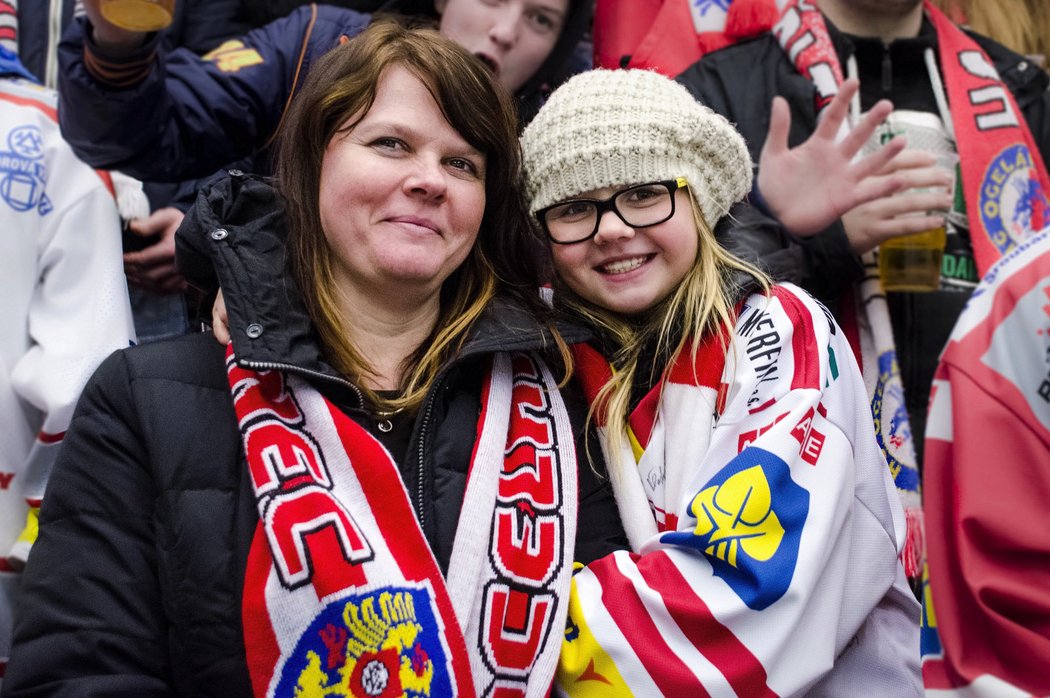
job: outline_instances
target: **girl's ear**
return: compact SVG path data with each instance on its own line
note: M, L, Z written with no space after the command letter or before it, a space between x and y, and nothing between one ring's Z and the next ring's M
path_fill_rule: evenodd
M444 13L445 9L447 5L447 0L434 0L434 6L435 10L439 15Z

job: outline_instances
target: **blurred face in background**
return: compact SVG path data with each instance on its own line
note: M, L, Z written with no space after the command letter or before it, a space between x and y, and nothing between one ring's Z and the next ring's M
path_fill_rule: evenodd
M513 92L519 91L541 67L558 41L568 13L569 0L435 0L435 7L441 15L439 32L458 43L486 63L503 85Z

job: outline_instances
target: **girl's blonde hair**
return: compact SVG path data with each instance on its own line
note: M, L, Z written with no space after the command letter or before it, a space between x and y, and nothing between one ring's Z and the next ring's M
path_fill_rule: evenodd
M588 421L592 422L597 411L603 411L610 444L623 443L626 436L632 389L641 371L650 370L647 383L654 383L658 377L653 372L666 367L670 358L679 355L691 340L714 334L718 336L725 350L729 349L735 320L733 312L739 290L738 278L742 273L767 294L772 284L768 276L756 266L735 256L719 244L712 229L704 219L695 196L690 191L689 200L698 239L697 256L690 270L670 295L640 317L629 320L619 314L584 300L559 283L556 296L559 302L594 328L605 343L611 345L609 359L613 369L612 379L601 389L590 407ZM611 449L608 466L610 476L615 479L625 473L620 451ZM643 354L654 349L659 360L646 367L642 365ZM694 362L699 341L691 344L691 358Z

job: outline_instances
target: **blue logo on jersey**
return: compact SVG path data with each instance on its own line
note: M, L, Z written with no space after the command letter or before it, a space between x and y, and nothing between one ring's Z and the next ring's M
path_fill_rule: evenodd
M54 207L44 191L47 177L43 161L44 145L42 133L36 126L21 126L10 131L7 137L7 151L0 151L0 197L13 209L19 213L36 209L40 215L47 215Z
M696 522L693 533L673 532L662 535L661 542L700 549L712 565L715 575L724 580L751 609L762 610L778 600L789 588L797 561L801 534L808 516L809 492L793 481L787 464L774 454L763 449L751 447L745 449L704 486L691 502L690 511Z
M451 675L430 592L424 588L398 588L390 587L363 594L344 597L327 605L314 619L283 666L275 694L281 696L304 695L369 696L383 697L406 696L413 698L452 695Z
M994 158L985 173L980 189L979 203L981 219L993 243L1000 253L1004 254L1021 242L1033 231L1040 230L1050 222L1050 203L1037 178L1031 154L1024 144L1016 144L1006 148Z

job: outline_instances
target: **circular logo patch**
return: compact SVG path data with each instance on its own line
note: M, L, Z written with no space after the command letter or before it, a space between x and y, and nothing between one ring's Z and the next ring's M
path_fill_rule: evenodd
M979 196L980 216L991 240L1000 253L1004 254L1026 238L1031 231L1043 229L1048 223L1048 210L1047 193L1043 191L1037 178L1031 154L1024 144L1015 144L1004 149L994 158L983 176Z

